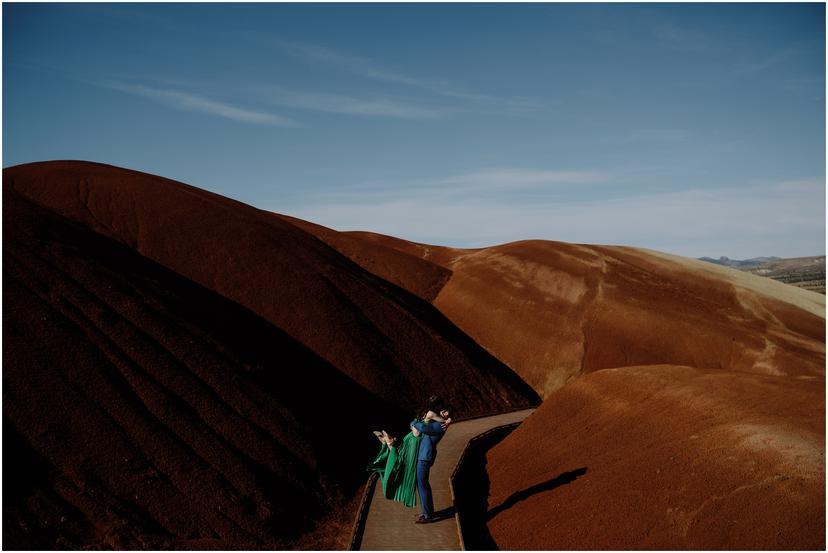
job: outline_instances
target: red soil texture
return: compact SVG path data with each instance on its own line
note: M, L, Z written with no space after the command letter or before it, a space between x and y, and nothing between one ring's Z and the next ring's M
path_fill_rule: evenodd
M825 427L824 378L775 376L667 365L606 369L582 377L549 396L537 412L486 456L490 479L488 523L491 534L500 549L657 549L768 549L825 550Z
M363 432L378 425L403 425L422 398L438 389L466 416L536 404L539 397L507 367L487 353L426 301L395 284L375 276L302 229L271 214L169 179L88 162L48 162L7 168L3 176L3 430L4 446L3 539L6 548L343 548L375 438Z
M405 251L401 251L392 245L385 245L375 240L366 239L367 233L352 233L338 232L329 228L285 215L279 215L285 220L305 230L321 239L369 271L405 289L430 302L434 300L451 275L450 270L419 255L412 255ZM416 247L413 243L388 239L393 243L404 243ZM381 235L372 235L379 239L386 238Z
M824 375L825 341L824 296L726 268L706 267L704 262L627 247L581 245L547 241L526 241L473 250L466 250L423 245L367 233L345 233L377 248L388 248L435 263L452 272L432 303L456 324L517 373L544 398L578 375L605 368L663 363L777 375ZM368 246L357 256L334 240L327 240L360 263ZM393 279L393 266L378 274Z
M388 248L441 265L452 273L433 301L443 313L532 385L545 400L540 410L489 453L489 530L498 547L510 549L825 549L825 296L695 260L635 248L527 241L473 250L428 246L368 233L346 233L367 243L359 254L364 257L369 248ZM331 239L348 256L352 252Z

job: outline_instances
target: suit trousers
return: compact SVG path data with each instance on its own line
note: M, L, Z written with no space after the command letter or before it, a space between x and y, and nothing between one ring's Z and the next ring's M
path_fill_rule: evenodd
M433 461L419 460L417 466L417 481L418 493L422 509L422 516L429 518L433 517L434 511L432 492L429 480L429 474Z

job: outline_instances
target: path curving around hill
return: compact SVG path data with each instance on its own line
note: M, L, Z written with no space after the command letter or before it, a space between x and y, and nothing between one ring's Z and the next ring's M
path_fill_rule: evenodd
M430 475L434 500L435 512L443 514L444 518L432 524L415 524L414 519L420 512L419 505L413 509L382 497L381 489L375 486L370 502L359 549L372 551L387 550L460 550L461 546L449 483L452 474L467 443L474 437L493 428L522 421L532 413L534 408L454 423L440 442L438 448L438 455Z

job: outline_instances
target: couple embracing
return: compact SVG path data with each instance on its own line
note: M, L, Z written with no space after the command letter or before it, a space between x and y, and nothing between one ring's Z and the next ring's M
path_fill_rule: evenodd
M380 451L374 461L368 466L368 470L379 474L385 497L402 503L409 507L414 507L419 496L422 513L414 522L422 524L435 521L433 501L429 477L430 471L437 454L437 445L451 422L451 408L437 396L431 396L410 424L411 431L400 441L383 431L373 432L381 442Z

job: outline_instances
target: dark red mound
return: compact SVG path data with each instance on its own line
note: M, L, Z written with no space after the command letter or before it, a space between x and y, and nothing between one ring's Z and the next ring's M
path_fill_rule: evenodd
M825 378L790 378L671 366L653 366L603 370L584 376L548 397L539 410L487 455L490 479L489 529L500 549L634 549L776 549L825 550Z
M95 163L65 161L22 165L4 170L4 184L36 203L133 248L142 255L242 305L289 334L369 390L382 397L394 398L403 408L412 408L431 392L437 382L444 394L456 401L456 406L468 415L505 408L524 406L532 402L536 395L506 367L485 352L428 303L374 275L308 233L274 215L197 188L147 174Z
M429 302L434 300L451 275L451 271L420 256L411 254L376 240L371 240L368 233L346 232L338 232L326 227L284 215L278 215L283 219L316 236L372 273L409 291ZM388 238L381 235L372 235L381 238Z
M363 480L364 458L346 453L364 445L352 429L340 430L344 415L358 410L407 415L372 395L302 345L246 309L159 266L111 240L92 233L19 198L15 193L4 196L4 543L5 547L70 548L84 546L130 548L187 547L190 539L214 540L224 548L303 544L319 518L337 516Z
M488 355L424 301L368 273L311 236L269 214L172 181L97 164L56 162L15 167L4 172L4 458L3 537L6 548L99 547L136 548L223 548L344 547L352 506L375 443L364 433L377 423L404 422L416 401L438 388L468 414L530 404L537 397L506 368Z

